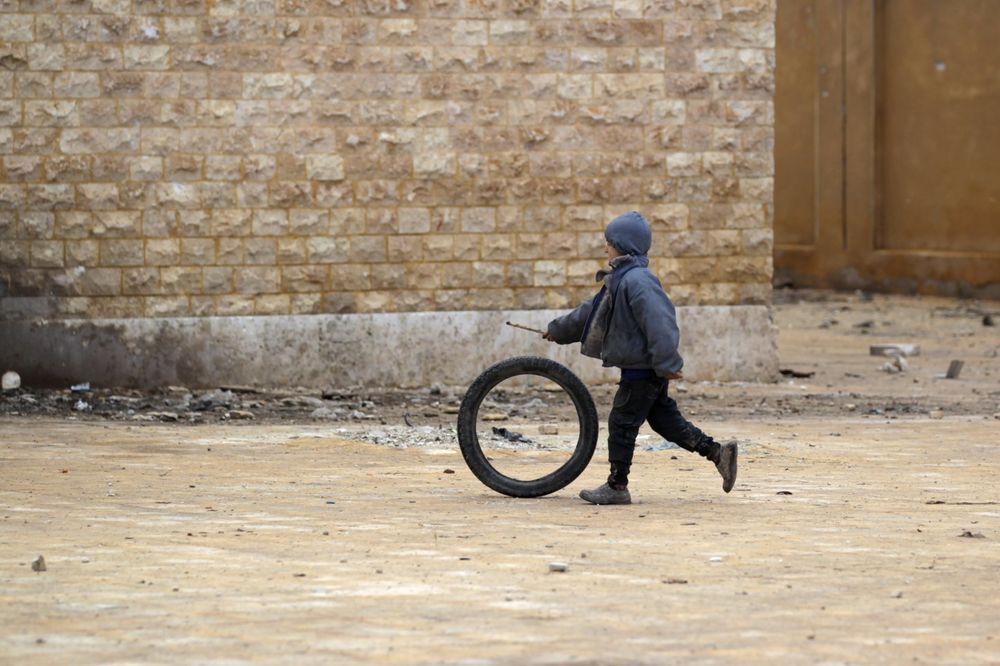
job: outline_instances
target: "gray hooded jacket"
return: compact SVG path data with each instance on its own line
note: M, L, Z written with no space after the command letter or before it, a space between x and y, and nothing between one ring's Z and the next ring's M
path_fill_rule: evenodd
M586 355L600 358L604 365L628 369L653 369L659 377L678 372L683 368L683 360L678 352L679 336L675 309L658 280L648 269L647 253L651 245L651 232L644 218L639 213L631 212L616 218L609 224L605 233L606 239L624 255L611 261L611 271L600 271L597 278L605 283L600 292L568 314L549 323L547 331L552 340L560 344L582 342L581 351Z

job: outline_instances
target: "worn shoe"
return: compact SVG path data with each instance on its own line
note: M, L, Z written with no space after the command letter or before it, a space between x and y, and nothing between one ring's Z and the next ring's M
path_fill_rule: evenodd
M593 504L600 505L625 504L631 504L631 497L627 488L619 489L612 488L608 483L605 483L598 488L591 490L583 490L578 494L581 498Z
M719 458L716 463L716 467L723 479L723 489L725 493L729 493L734 486L737 476L737 466L738 448L736 442L731 442L721 445Z

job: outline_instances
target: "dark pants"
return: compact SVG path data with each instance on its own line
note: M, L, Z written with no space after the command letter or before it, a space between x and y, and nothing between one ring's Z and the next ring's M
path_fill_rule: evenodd
M627 485L637 434L643 423L647 421L655 432L684 449L697 453L715 462L718 458L720 447L718 443L684 418L680 412L675 401L667 395L668 381L662 378L656 378L620 381L609 418L609 461L612 469L608 481L612 485Z

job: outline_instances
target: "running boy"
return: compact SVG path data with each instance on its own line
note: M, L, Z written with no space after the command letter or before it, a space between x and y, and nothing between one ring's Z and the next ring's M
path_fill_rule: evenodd
M605 231L606 248L610 269L598 271L597 280L604 284L597 294L570 313L549 323L543 338L561 344L581 342L581 354L602 359L605 366L621 368L621 378L609 418L609 452L610 474L606 483L595 489L582 491L579 497L594 504L631 504L628 479L638 432L644 421L648 421L653 430L668 440L713 462L722 476L724 493L732 490L737 474L737 445L733 443L719 444L684 418L673 399L667 396L668 380L680 378L683 361L678 352L679 334L674 307L654 274L647 269L652 236L649 224L639 212L630 212L611 220Z

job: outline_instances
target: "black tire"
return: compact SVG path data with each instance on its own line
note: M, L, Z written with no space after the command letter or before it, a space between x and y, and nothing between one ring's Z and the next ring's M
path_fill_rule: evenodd
M588 465L595 451L599 429L597 412L592 397L583 382L568 368L552 360L539 357L515 357L490 366L472 383L464 397L459 410L457 427L459 444L466 463L475 476L488 487L505 495L522 498L538 497L561 490L577 478ZM538 479L520 480L506 476L493 467L481 448L477 433L478 414L481 403L494 387L505 379L524 374L538 375L554 381L569 395L575 406L579 423L579 434L577 444L571 457L558 469Z

